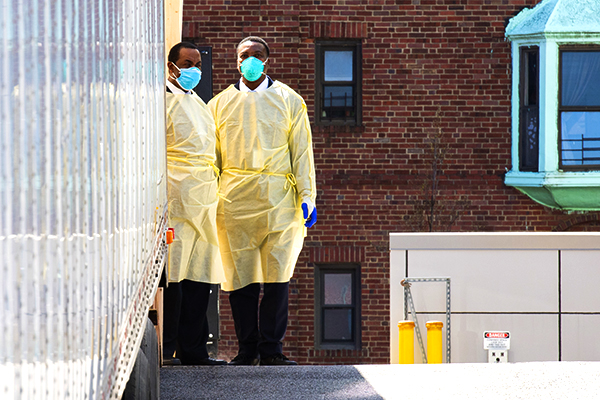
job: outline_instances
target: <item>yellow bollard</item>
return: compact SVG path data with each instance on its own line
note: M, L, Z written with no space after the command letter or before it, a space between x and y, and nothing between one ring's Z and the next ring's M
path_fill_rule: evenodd
M399 333L399 364L414 364L414 329L415 325L413 321L401 321L398 323Z
M433 364L442 363L443 359L442 346L442 334L443 322L437 321L426 321L427 333L427 360L429 364Z

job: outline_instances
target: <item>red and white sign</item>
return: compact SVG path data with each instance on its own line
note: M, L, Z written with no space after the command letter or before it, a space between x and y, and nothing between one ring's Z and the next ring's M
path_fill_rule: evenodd
M506 331L485 331L483 337L484 349L491 350L510 350L510 332Z

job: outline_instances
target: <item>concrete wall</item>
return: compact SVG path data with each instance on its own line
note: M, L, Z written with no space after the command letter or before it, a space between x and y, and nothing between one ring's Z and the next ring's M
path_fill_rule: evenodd
M391 233L390 238L390 296L391 302L390 325L391 363L398 363L398 321L404 319L404 291L399 282L406 277L451 277L451 362L487 362L487 350L483 350L483 332L491 330L511 331L511 345L508 362L543 361L600 361L600 349L595 339L600 328L600 233ZM425 322L429 320L445 321L446 297L446 283L430 282L412 284L411 290L424 340L426 335ZM415 337L415 363L423 362ZM443 338L447 334L444 325Z

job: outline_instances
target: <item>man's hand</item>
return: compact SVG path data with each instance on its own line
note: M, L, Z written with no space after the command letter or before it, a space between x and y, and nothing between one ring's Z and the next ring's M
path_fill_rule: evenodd
M302 207L304 219L306 220L305 225L307 228L311 228L317 221L317 212L316 205L313 209L309 217L309 211L307 203L302 203Z

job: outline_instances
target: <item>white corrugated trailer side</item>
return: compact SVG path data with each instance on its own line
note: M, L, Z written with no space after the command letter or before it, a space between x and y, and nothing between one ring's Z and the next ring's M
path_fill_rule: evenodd
M166 173L164 95L164 0L24 0L16 1L2 0L0 22L0 399L98 399L119 398L123 393L144 333L148 313L165 259Z

